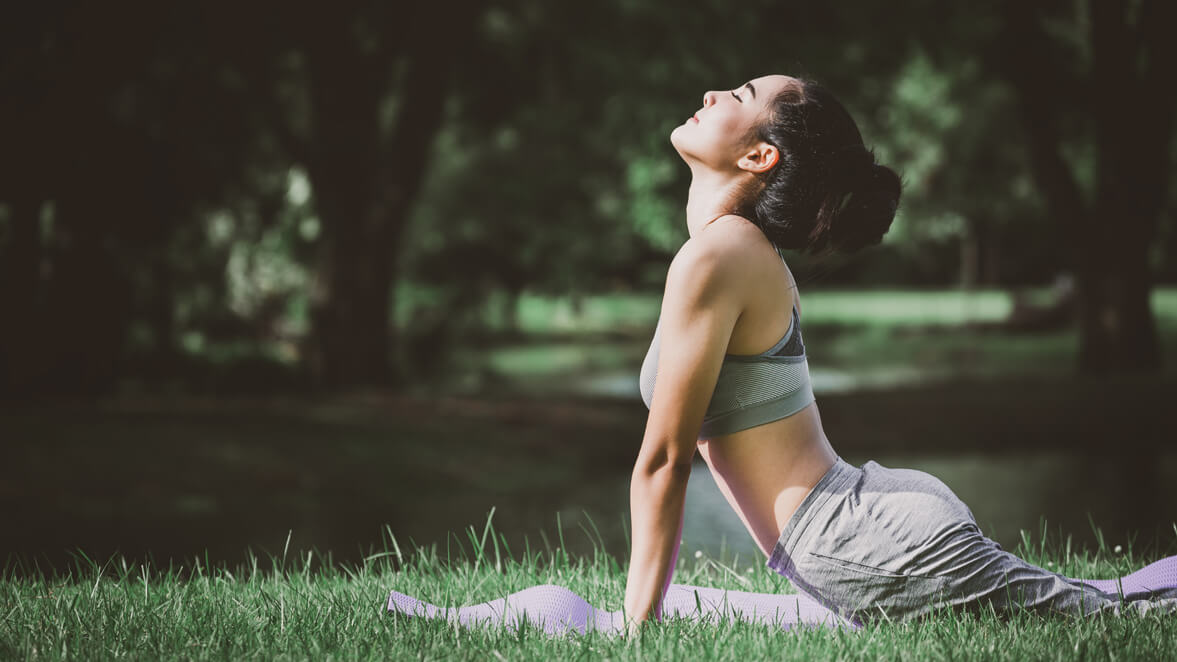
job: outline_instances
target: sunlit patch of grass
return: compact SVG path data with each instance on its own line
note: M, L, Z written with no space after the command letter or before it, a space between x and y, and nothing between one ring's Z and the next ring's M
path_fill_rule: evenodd
M990 322L1004 320L1012 309L1012 300L1008 292L1001 290L978 290L966 292L958 290L827 290L802 293L802 313L806 322L821 324L885 326L902 325L958 325L973 322Z
M863 373L895 366L932 378L977 377L1065 376L1074 373L1079 336L1073 329L1041 334L1012 334L987 332L965 327L943 327L907 328L899 326L862 326L848 329L811 325L806 338L813 349L809 352L811 366L830 366Z
M658 318L662 295L654 293L619 293L578 297L562 296L554 297L534 295L522 295L517 303L517 321L520 331L527 333L557 333L570 331L581 333L614 332L637 328L652 327Z
M996 289L812 289L802 292L802 312L805 322L819 324L885 326L959 325L980 322L997 322L1005 319L1014 308L1011 291ZM585 296L576 301L570 297L522 296L518 303L518 318L521 331L538 334L571 331L586 333L608 332L634 327L653 326L658 317L661 300L661 294L622 293ZM1158 320L1177 320L1177 287L1161 287L1152 291L1153 311ZM1029 303L1046 305L1052 295L1050 288L1026 288L1023 293Z
M1000 328L1013 309L1013 296L1006 290L814 290L802 293L802 321L811 369L836 371L846 377L837 384L898 384L940 379L1067 376L1075 374L1079 341L1077 329L1068 328L1027 333ZM495 384L523 390L597 392L601 374L618 378L606 383L615 395L629 395L636 386L636 373L650 341L662 299L648 293L585 296L577 305L569 298L526 296L519 301L520 336L493 346L455 350L460 371L482 370L496 377ZM1163 356L1177 355L1177 288L1160 288L1153 291L1153 307ZM1042 306L1053 295L1047 288L1025 289L1027 301ZM635 377L634 385L625 386L619 379L626 374Z
M942 612L915 622L873 624L861 631L800 628L788 630L741 622L708 623L676 618L651 624L640 637L627 638L601 633L555 637L533 628L461 627L444 621L405 617L386 612L387 591L394 589L438 605L459 606L489 601L538 584L559 584L605 609L619 609L624 596L624 566L600 548L581 558L566 553L564 530L540 544L513 550L488 520L454 537L444 556L437 546L408 548L389 532L382 548L355 564L337 564L317 553L290 551L233 567L211 567L200 560L164 568L129 563L117 556L101 564L80 555L67 574L50 576L26 568L7 567L0 578L0 655L8 659L210 658L418 659L565 659L589 656L616 659L1009 659L1173 659L1177 654L1177 614L1086 618L1049 618L1025 612L1006 615ZM679 583L758 592L792 593L789 583L762 564L682 554L673 580ZM1144 564L1130 549L1078 550L1027 535L1016 552L1030 560L1082 578L1120 575ZM583 527L577 534L593 538L592 527Z

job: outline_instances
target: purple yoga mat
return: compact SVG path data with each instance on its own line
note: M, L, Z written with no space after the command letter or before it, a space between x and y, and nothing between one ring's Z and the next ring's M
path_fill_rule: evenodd
M583 634L591 630L606 633L619 633L623 628L621 610L611 611L595 608L579 595L563 587L549 584L535 586L489 602L463 607L440 608L395 591L389 596L388 609L397 613L428 618L442 618L463 626L482 625L502 626L515 630L522 622L553 635L573 633ZM671 584L663 604L663 617L679 617L716 622L720 619L764 624L787 629L795 625L846 627L857 627L810 598L799 594L758 593L676 584ZM1100 591L1131 597L1177 587L1177 555L1162 559L1119 579L1077 580Z

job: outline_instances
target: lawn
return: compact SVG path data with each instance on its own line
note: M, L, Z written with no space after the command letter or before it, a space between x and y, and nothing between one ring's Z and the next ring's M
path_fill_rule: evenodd
M1013 308L1013 296L1006 290L905 289L813 290L802 293L802 327L810 366L818 393L846 392L865 388L911 385L943 380L1011 378L1064 378L1075 374L1079 339L1075 328L1028 332L1001 328ZM568 297L522 296L517 308L517 333L497 336L492 332L481 342L456 347L452 353L453 383L473 391L491 388L526 393L604 394L637 398L637 374L658 318L661 296L656 294L612 294L583 297L575 303ZM1170 358L1177 355L1177 288L1165 287L1152 291L1152 305L1168 375L1177 372L1177 364ZM1043 304L1050 296L1049 289L1026 290L1027 301Z
M823 324L855 325L860 324L906 325L917 324L958 325L973 322L990 322L1003 320L1012 311L1013 299L1008 290L981 289L968 291L956 289L811 289L801 293L802 314L807 321ZM641 328L654 323L658 317L661 295L643 293L584 296L575 305L570 297L522 296L518 303L517 321L521 331L528 333L547 333L563 331L614 331L620 328ZM1153 289L1151 298L1154 314L1160 321L1177 319L1177 287L1158 287ZM1025 291L1028 301L1044 304L1051 296L1048 288L1032 288Z
M0 432L10 456L0 467L0 499L6 518L8 564L0 575L0 659L213 658L628 658L1177 659L1177 617L1050 620L1022 613L1007 619L951 615L917 623L877 626L858 633L823 630L769 631L760 626L663 623L637 641L597 636L554 639L533 631L467 630L385 614L389 589L448 606L484 602L540 583L562 584L606 609L619 609L624 589L621 527L598 518L603 537L583 535L570 511L610 516L623 512L627 477L647 414L638 399L518 398L498 386L473 397L362 395L352 398L124 398L96 403L53 402L0 411ZM1167 414L1177 390L1172 371L1161 377L1092 382L1069 377L1074 332L1028 335L971 331L967 322L1000 320L1009 302L1002 293L978 293L965 308L959 292L804 293L806 340L815 372L909 365L927 375L946 365L959 375L1003 378L820 394L823 422L837 449L867 456L922 452L938 463L965 452L1035 468L1024 453L1052 448L1083 459L1065 508L1082 512L1085 497L1099 496L1131 531L1169 519L1172 423ZM635 376L657 315L657 297L587 298L576 312L558 301L522 301L523 344L492 347L488 358L502 376L543 385L595 370ZM1124 574L1175 550L1171 537L1153 545L1148 530L1135 551L1121 530L1124 547L1051 545L1026 538L1019 553L1072 577L1106 577ZM792 590L760 562L684 553L675 582L762 592ZM1177 289L1154 292L1154 307L1168 357L1177 353ZM471 536L443 536L498 503L500 532L476 554ZM100 556L80 560L45 577L30 564L78 546ZM398 545L370 546L383 522L401 537ZM567 536L547 535L543 528L562 512ZM248 544L271 551L249 563ZM444 542L416 549L408 536ZM1025 500L1023 492L1008 488L999 497ZM143 564L148 548L163 564ZM293 527L293 542L285 552L282 542ZM518 544L528 530L536 544Z
M488 601L537 584L558 584L577 592L599 607L619 609L624 593L624 571L615 558L598 550L585 557L569 557L559 545L513 551L497 539L488 519L487 527L465 531L466 542L441 553L437 546L408 550L389 536L384 550L352 566L333 564L312 553L289 553L234 567L211 567L198 560L162 569L128 563L116 557L100 564L81 557L66 576L48 577L8 569L0 580L0 658L29 660L142 658L229 659L685 659L823 659L985 660L1172 659L1177 658L1177 614L1088 618L1048 618L1026 612L1007 616L942 613L919 622L873 625L859 632L823 628L786 630L743 623L708 624L676 620L653 624L637 639L597 634L552 637L534 629L472 628L390 614L384 610L388 591L394 589L440 605L458 606ZM788 582L758 562L750 564L704 556L680 559L674 582L756 592L794 592ZM1027 537L1016 553L1068 575L1094 578L1121 575L1152 560L1104 547L1074 551Z

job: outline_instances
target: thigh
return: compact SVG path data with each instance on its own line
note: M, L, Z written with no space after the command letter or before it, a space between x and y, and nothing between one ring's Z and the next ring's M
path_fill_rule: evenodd
M999 613L1019 609L1028 609L1036 612L1086 615L1117 606L1120 599L1079 580L1068 578L1030 563L1001 548L999 544L987 538L977 528L963 533L933 555L935 564L942 567L947 581L939 604L973 611L990 607Z
M897 570L881 564L851 560L840 555L810 551L797 559L796 576L793 580L799 591L806 593L840 615L854 622L861 623L877 619L900 620L914 617L931 610L941 599L947 587L947 578L929 573Z
M862 479L842 498L829 502L819 525L807 528L805 544L799 546L792 559L795 566L793 581L798 587L849 619L864 621L880 617L899 620L921 615L942 601L951 581L944 566L936 563L945 543L959 537L963 530L976 527L967 508L942 482L927 473L903 469L890 469L869 461L862 469Z
M788 575L796 587L843 616L861 622L881 618L901 620L920 616L936 608L993 609L1000 613L1022 608L1040 612L1086 615L1106 610L1119 612L1120 596L1099 590L1096 586L1051 572L1002 549L999 544L983 535L969 510L946 485L928 473L905 469L892 469L868 461L853 488L826 502L807 524L792 553ZM1153 605L1177 610L1177 589L1123 598L1142 610Z
M1001 612L1016 608L1076 614L1088 614L1119 604L1116 598L1078 580L1071 579L1032 564L1002 549L999 544L983 535L969 509L943 482L931 475L918 471L877 467L878 501L888 515L879 518L891 539L902 542L889 552L902 562L908 574L935 578L934 590L910 590L906 601L894 608L884 603L879 606L903 617L917 616L936 606L991 606Z

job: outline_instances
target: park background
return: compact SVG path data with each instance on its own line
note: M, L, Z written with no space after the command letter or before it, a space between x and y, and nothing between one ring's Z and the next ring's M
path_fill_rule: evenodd
M490 519L511 548L605 549L624 561L629 473L646 423L636 377L656 320L667 264L686 237L683 215L689 174L668 142L669 132L702 105L701 95L773 71L815 78L848 106L878 159L904 176L902 206L882 245L848 257L819 260L788 254L800 287L809 360L827 434L843 458L930 470L961 495L989 534L1010 548L1028 534L1164 552L1177 544L1177 451L1172 404L1177 393L1177 188L1174 184L1174 11L1168 2L950 2L860 3L487 0L443 3L27 3L2 10L0 52L0 507L6 515L0 556L10 568L62 568L82 556L225 563L308 548L345 563L397 544L461 546ZM700 464L687 493L686 552L755 557L755 548Z

